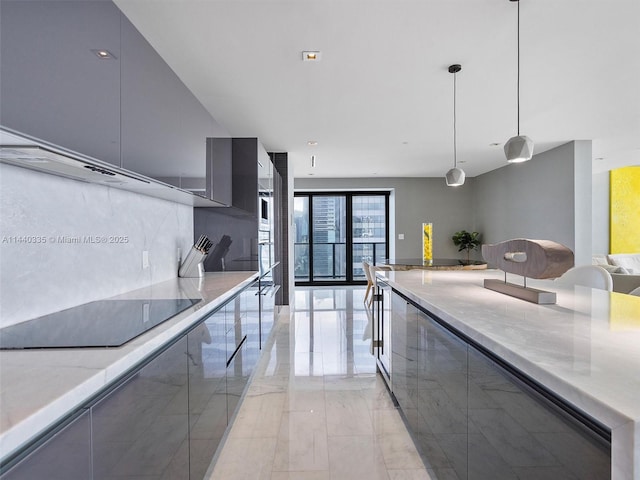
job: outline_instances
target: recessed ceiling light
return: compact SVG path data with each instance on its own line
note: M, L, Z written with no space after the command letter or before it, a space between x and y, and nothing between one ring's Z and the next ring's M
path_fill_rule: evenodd
M496 146L500 146L502 144L498 142L493 142L488 145L494 147Z
M113 55L110 51L103 49L92 49L91 52L95 54L98 58L103 59L116 59L115 55Z
M604 157L599 157L595 158L596 161L600 161L604 160Z
M314 176L314 173L310 173L307 175L311 176Z
M402 144L404 145L408 145L409 142L407 141L403 141Z
M311 146L315 146L318 145L318 142L313 140L309 140L307 143L307 145Z
M458 160L458 163L465 164L463 163L467 163L467 161L465 160Z
M319 51L303 51L302 53L302 57L303 61L320 61L321 59L321 52Z

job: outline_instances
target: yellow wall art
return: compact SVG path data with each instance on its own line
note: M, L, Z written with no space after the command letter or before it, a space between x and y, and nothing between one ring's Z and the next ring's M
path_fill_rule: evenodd
M621 253L640 253L640 166L630 166L610 171L610 253L614 254Z
M611 295L610 300L610 331L640 331L640 312L638 306L637 297L630 295Z
M432 223L423 223L422 227L423 233L423 264L427 265L431 265L433 261L433 228Z

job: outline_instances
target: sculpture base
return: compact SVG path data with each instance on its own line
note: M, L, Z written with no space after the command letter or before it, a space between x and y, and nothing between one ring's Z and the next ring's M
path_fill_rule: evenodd
M514 284L495 279L484 279L484 287L491 290L514 297L538 304L556 304L556 293L554 292L546 291Z

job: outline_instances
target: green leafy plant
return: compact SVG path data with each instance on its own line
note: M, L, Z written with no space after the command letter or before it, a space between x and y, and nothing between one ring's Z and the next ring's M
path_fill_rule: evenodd
M466 250L467 252L467 264L471 264L470 258L470 254L471 250L476 250L481 244L481 234L478 232L467 232L466 230L462 230L455 233L452 238L454 245L458 247L459 252Z

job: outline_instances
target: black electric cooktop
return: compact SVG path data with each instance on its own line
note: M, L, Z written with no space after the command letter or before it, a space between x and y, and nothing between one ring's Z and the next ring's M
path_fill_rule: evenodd
M80 348L95 347L116 347L120 346L199 302L200 299L115 300L95 301L0 329L0 349Z

